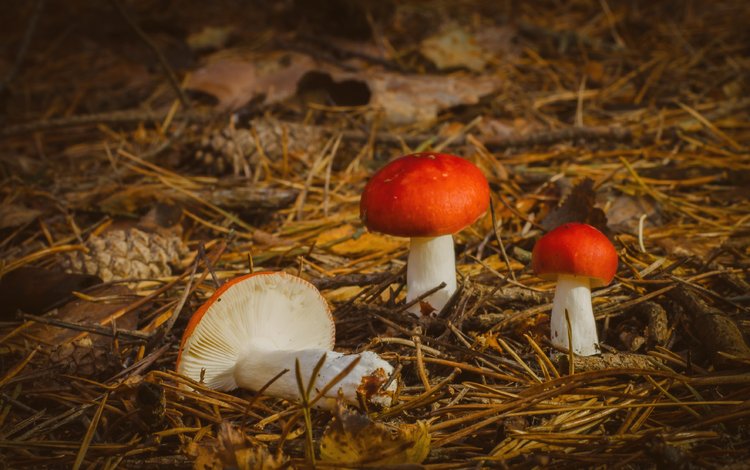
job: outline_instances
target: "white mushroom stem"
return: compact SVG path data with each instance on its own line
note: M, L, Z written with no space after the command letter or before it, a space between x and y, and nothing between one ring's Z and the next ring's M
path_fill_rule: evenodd
M590 278L586 277L569 275L560 275L557 281L551 316L551 344L569 350L568 329L565 312L567 310L572 332L572 349L575 354L586 356L594 355L600 352L598 341L596 325L591 302Z
M351 371L328 390L316 406L329 409L333 407L340 392L345 401L355 405L359 403L357 393L361 386L372 384L376 387L384 383L393 372L393 367L373 352L368 351L358 354L345 355L341 353L322 349L311 349L295 351L253 347L248 347L239 357L234 368L234 380L239 387L258 391L283 370L288 370L264 390L266 394L300 402L301 398L295 370L295 361L299 359L299 366L304 387L308 386L315 367L322 356L326 356L325 362L319 371L309 395L310 400L331 382L359 356L359 362ZM390 393L382 393L371 396L370 401L386 406L390 405ZM389 387L390 392L394 391L397 382L393 381Z
M440 311L456 290L456 280L454 247L452 234L429 238L411 238L407 269L407 303L444 282L447 286L422 300L428 302L436 311ZM412 313L421 317L421 311L419 302L408 310Z

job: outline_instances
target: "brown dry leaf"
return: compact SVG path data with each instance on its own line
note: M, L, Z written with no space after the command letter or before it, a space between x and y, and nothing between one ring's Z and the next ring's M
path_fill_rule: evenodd
M509 25L495 26L484 25L479 30L474 33L474 41L488 54L498 59L507 59L518 55L521 49L516 43L518 32L516 28Z
M457 25L451 25L434 35L422 41L420 51L425 57L431 61L440 69L463 67L476 71L481 71L487 63L488 55L477 43L470 33Z
M131 289L123 285L112 285L91 290L87 295L93 298L103 300L94 302L77 298L67 303L58 309L55 319L75 324L105 325L111 323L107 320L114 313L130 304L135 294ZM59 345L79 335L80 331L48 325L38 324L28 328L26 332L43 342L55 345ZM137 312L131 312L117 319L117 329L134 329L137 324ZM111 342L111 339L100 335L94 335L95 341Z
M664 250L665 253L678 258L683 257L692 257L703 260L709 259L712 253L722 245L726 238L724 237L703 237L688 233L684 234L677 233L672 236L652 239L646 239L648 244L652 244Z
M551 230L566 223L575 222L585 223L593 226L609 237L610 231L607 226L607 217L600 208L595 207L596 198L596 194L593 188L593 182L590 178L585 178L576 185L562 203L548 214L541 223L542 227L546 230Z
M498 86L497 78L490 76L477 77L458 74L446 76L426 75L410 75L386 72L369 73L366 79L372 93L370 105L383 111L385 121L390 124L408 124L421 121L428 121L436 119L440 111L456 106L477 104L480 98L493 92Z
M230 468L238 470L276 470L290 467L287 459L282 456L272 455L265 446L251 441L239 429L227 422L223 422L219 432L218 440L206 445L199 444L192 442L188 445L187 453L195 458L193 468L197 470L218 470Z
M497 333L491 332L480 334L475 337L475 340L482 346L482 350L489 348L493 350L501 355L505 355L505 352L502 348L497 340Z
M101 279L93 275L64 273L35 267L21 267L6 274L0 280L0 318L11 319L18 308L26 313L37 314L44 313L58 303L71 298L71 293L99 283Z
M278 102L295 94L298 82L303 75L314 68L316 62L307 55L288 52L275 52L250 56L233 52L224 51L217 54L202 68L197 70L188 77L185 84L186 89L203 92L214 97L219 101L218 108L224 110L236 109L248 103L253 99L262 95L265 103Z
M508 27L494 27L486 26L476 33L472 33L458 25L452 24L444 28L438 33L426 39L421 43L420 52L440 69L464 67L474 71L481 71L493 57L506 57L514 53L513 39L516 31Z
M33 221L42 213L41 211L14 204L4 204L0 206L0 230L6 228L17 227Z
M339 409L337 413L324 432L320 444L320 456L322 462L337 464L350 468L356 468L363 465L372 466L398 464L418 464L423 462L429 454L431 438L425 421L419 421L415 424L388 425L374 422L364 415Z
M647 216L644 222L644 227L650 227L662 225L662 218L658 211L656 206L651 199L641 196L633 196L622 194L614 198L610 204L608 204L606 213L609 227L618 232L636 234L638 233L639 220L642 215Z
M405 244L405 240L378 233L368 232L357 234L355 229L352 225L346 224L321 233L316 240L316 246L324 246L329 243L342 240L329 248L332 253L339 255L352 255L372 253L389 253L398 249Z
M36 355L35 362L47 366L56 367L59 371L86 377L94 377L101 373L111 373L123 367L121 360L114 349L112 337L96 334L90 334L69 328L39 323L32 323L24 330L24 334L8 341L12 347L25 348L29 340L47 345L48 355ZM124 308L131 304L135 295L127 286L118 285L97 288L87 294L98 301L94 301L77 298L67 303L57 310L55 315L46 317L73 325L109 327L114 321L118 330L132 330L137 327L138 311L125 312Z

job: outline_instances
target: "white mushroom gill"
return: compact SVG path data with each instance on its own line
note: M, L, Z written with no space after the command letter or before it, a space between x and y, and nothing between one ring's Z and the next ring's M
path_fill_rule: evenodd
M442 309L456 290L455 256L453 238L451 234L429 238L411 238L407 268L407 303L444 282L447 286L425 298L422 302L427 302L438 312ZM412 313L421 317L421 311L419 302L408 310Z
M326 360L315 382L315 388L321 389L346 368L356 356L361 356L358 365L325 395L332 399L319 402L320 407L330 407L340 391L347 401L357 404L357 389L363 382L382 384L393 371L392 366L372 352L366 352L359 355L346 355L333 351L335 327L325 300L315 288L305 281L284 273L263 273L238 280L214 299L184 344L177 371L214 389L227 391L240 387L258 390L269 383L280 372L288 370L266 390L267 394L293 400L300 398L295 371L295 360L299 359L302 378L306 386L318 361L324 353ZM391 390L397 385L394 380Z
M564 349L572 349L575 354L586 356L594 355L600 352L598 341L596 325L591 302L590 278L582 276L566 275L560 275L557 280L551 315L551 340L552 344ZM572 348L569 348L568 327L565 315L567 309L572 334Z

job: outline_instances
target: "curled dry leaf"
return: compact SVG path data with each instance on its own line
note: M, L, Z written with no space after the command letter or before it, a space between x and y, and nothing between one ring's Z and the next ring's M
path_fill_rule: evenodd
M275 470L289 468L288 460L280 455L273 455L264 445L252 441L240 430L228 422L223 422L217 439L210 440L207 444L191 442L186 449L188 454L194 457L194 470L220 470L229 468L239 470Z
M186 89L203 92L216 98L220 109L227 110L239 108L259 96L264 96L264 103L277 102L294 95L299 80L307 72L314 68L315 64L314 60L306 55L288 52L274 52L252 56L224 53L214 55L203 68L199 69L187 78L185 85Z
M408 75L381 70L343 71L337 68L319 65L310 57L303 54L286 52L274 52L252 57L237 54L233 56L224 52L187 78L185 88L214 96L218 101L218 107L225 110L238 108L262 95L265 103L277 102L293 96L297 92L300 81L307 73L315 70L320 82L332 88L329 92L335 94L335 88L344 83L362 82L370 89L369 105L383 112L385 121L391 124L404 124L435 119L440 111L459 105L472 105L478 103L480 98L493 92L498 86L496 77L488 76L477 77L462 75Z
M335 416L324 432L320 444L320 454L322 462L341 465L347 468L357 468L364 465L371 466L398 464L418 464L423 462L429 454L431 438L425 421L420 421L415 424L388 425L374 422L367 416L345 410L339 409Z

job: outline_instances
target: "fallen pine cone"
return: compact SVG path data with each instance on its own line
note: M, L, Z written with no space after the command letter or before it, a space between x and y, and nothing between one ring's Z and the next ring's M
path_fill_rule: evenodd
M88 252L71 252L66 256L67 271L99 276L105 282L114 280L156 278L172 275L171 265L178 264L181 258L187 253L187 248L178 236L146 232L133 228L123 230L111 230L99 236L92 236L85 244Z

